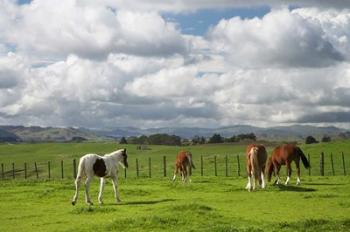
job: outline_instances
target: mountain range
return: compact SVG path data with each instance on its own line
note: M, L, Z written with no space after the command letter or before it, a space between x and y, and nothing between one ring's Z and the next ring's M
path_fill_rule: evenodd
M115 139L123 137L157 134L163 134L176 135L182 138L192 139L195 136L202 136L207 138L211 136L215 133L225 137L229 137L240 134L254 133L259 140L282 141L299 141L304 140L307 136L311 135L320 140L325 135L332 137L350 137L350 132L344 129L333 127L320 127L301 125L283 126L263 128L246 125L236 125L234 126L230 126L217 128L183 127L175 127L153 128L144 129L131 127L123 127L107 130L98 130L82 128L69 128L46 127L32 126L28 127L22 126L0 126L0 141L15 142L65 142L85 139L94 141L99 140Z

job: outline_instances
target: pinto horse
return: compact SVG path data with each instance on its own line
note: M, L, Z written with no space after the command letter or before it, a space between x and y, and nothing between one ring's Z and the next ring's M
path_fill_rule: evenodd
M195 169L195 167L192 160L192 155L190 152L186 151L180 151L177 155L176 159L175 168L173 179L174 182L176 178L176 176L180 171L181 178L182 176L182 181L185 182L191 174L192 170L192 168Z
M88 206L93 204L90 198L89 193L90 184L91 180L94 175L100 178L100 191L98 196L98 200L99 204L103 204L102 195L105 183L105 178L108 177L112 178L115 195L116 201L121 202L118 190L118 179L117 175L118 169L118 162L123 168L127 168L128 166L126 149L121 149L111 153L100 156L96 154L87 154L80 158L77 175L75 183L76 190L72 200L72 205L76 204L78 197L79 190L82 177L86 176L85 187L85 199Z
M306 157L300 148L294 144L286 144L279 146L274 149L271 156L268 161L267 167L268 173L268 180L270 183L272 174L273 172L277 177L277 178L274 184L279 184L280 182L279 172L282 165L286 165L287 169L287 179L284 185L288 185L292 171L291 167L291 163L294 161L296 165L297 171L297 180L296 184L298 185L301 183L300 178L300 167L299 163L301 158L303 164L305 168L309 168L311 166L310 165Z
M254 190L255 188L256 181L258 181L262 188L265 188L264 173L267 156L266 148L262 145L251 144L247 146L246 153L246 165L248 178L248 182L245 188L249 191Z

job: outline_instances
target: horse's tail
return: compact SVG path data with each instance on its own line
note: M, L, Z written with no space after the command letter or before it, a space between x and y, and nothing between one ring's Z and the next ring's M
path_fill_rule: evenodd
M250 153L250 162L252 167L252 171L255 178L259 178L260 174L259 169L258 152L259 148L255 146L251 148Z
M303 164L305 168L308 168L306 169L310 168L310 165L305 155L299 147L295 148L297 149L297 151L301 158Z
M192 159L192 154L190 153L189 152L187 156L189 161L189 162L192 168L195 169L195 166Z
M80 177L80 178L84 175L85 171L85 158L83 157L81 157L79 161L77 176L77 178Z
M268 177L268 181L270 182L272 177L272 173L274 172L274 166L272 161L272 157L269 157L268 160L266 168L267 173Z

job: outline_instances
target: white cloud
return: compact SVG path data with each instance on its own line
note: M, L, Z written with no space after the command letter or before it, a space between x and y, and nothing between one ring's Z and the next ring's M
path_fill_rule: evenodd
M237 17L228 20L222 19L209 33L209 38L212 42L212 48L219 53L221 53L234 64L245 67L263 67L268 66L297 67L301 66L308 67L316 67L332 65L344 59L341 53L333 47L332 43L325 38L324 32L318 22L308 20L302 17L296 12L291 12L287 9L270 12L261 19L258 18L243 20Z
M207 36L191 36L181 34L175 23L168 22L156 12L158 7L163 10L173 4L179 4L177 9L192 9L212 7L209 2L190 2L189 7L178 0L173 3L154 1L156 10L142 11L150 5L143 2L132 1L97 5L91 1L58 1L54 3L41 0L35 0L30 5L18 6L10 1L0 1L0 111L0 124L27 124L62 126L79 126L99 128L110 128L120 126L152 127L157 126L215 126L235 124L271 125L294 122L317 122L337 120L346 123L344 119L350 109L349 21L350 10L303 8L291 11L284 9L274 9L264 17L244 20L237 18L223 19L208 32ZM123 5L120 10L118 3ZM227 3L221 0L219 4Z

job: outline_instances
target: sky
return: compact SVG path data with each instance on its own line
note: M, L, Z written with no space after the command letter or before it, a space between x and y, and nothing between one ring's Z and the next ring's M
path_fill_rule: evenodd
M98 0L0 0L0 125L27 125L110 129L120 127L138 127L142 128L161 127L218 127L241 124L265 127L296 124L350 128L350 2L343 0L325 1L307 0L286 1L230 0L175 0L171 1L157 0Z

